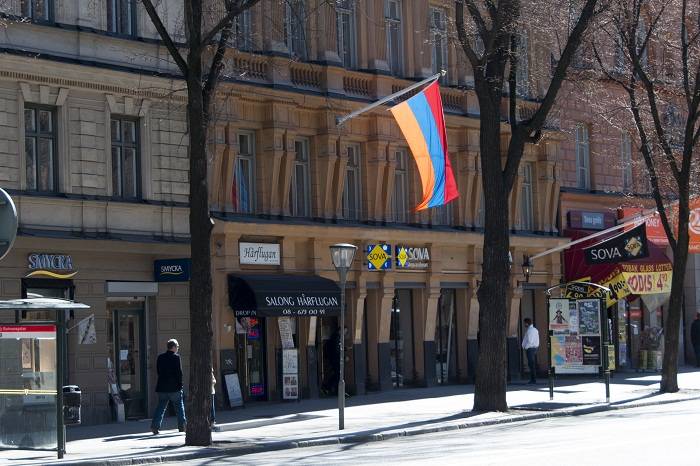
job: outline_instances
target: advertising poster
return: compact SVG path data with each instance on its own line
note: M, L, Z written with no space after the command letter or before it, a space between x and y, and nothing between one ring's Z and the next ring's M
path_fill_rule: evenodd
M282 370L283 374L298 374L298 368L297 349L284 349L282 353Z
M281 341L283 349L289 349L294 348L293 333L293 323L291 317L278 317L278 323Z
M570 333L579 334L579 321L577 304L575 300L569 300L569 323Z
M554 367L561 367L566 365L565 338L567 337L561 335L555 335L551 337L551 365Z
M578 305L579 334L583 335L600 335L600 301L597 299L582 299L577 301Z
M283 374L283 399L287 400L298 399L298 374Z
M549 304L549 329L553 331L556 334L568 334L570 331L570 322L569 299L550 299Z
M565 348L566 360L568 365L579 365L583 364L583 358L582 337L575 335L570 336L565 336Z
M234 407L243 406L243 400L238 375L239 374L235 373L224 374L224 380L227 393L229 401L229 406Z
M599 366L601 363L601 353L600 336L582 336L583 360L583 365L590 365Z

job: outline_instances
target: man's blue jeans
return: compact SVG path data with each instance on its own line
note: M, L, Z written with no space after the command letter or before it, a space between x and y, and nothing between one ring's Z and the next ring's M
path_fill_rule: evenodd
M183 392L182 390L175 392L158 392L159 402L153 415L151 428L160 429L167 406L168 402L172 403L176 409L179 427L184 427L186 423L186 420L183 397Z
M539 348L528 348L526 351L527 358L530 375L530 381L535 383L536 379L536 355Z

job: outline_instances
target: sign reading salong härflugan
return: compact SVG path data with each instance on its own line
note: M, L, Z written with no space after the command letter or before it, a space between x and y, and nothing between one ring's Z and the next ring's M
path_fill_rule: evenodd
M241 242L239 245L239 250L240 264L253 265L280 265L280 245L275 243L253 243Z
M426 269L429 267L430 259L429 249L426 247L413 247L398 245L395 248L396 264L397 268L408 269Z
M73 267L72 258L70 255L60 254L38 253L30 253L28 256L28 268L30 272L27 275L27 277L45 277L63 279L69 279L73 277L77 274Z

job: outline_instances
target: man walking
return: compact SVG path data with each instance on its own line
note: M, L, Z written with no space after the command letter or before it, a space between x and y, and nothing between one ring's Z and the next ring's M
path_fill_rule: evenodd
M177 412L178 424L178 429L181 433L185 431L186 421L183 397L183 377L180 356L177 354L179 347L178 341L174 339L170 339L167 343L167 351L159 355L157 359L157 376L158 374L156 389L159 401L153 416L151 427L153 434L157 435L160 429L165 411L169 402L173 404Z
M529 384L536 384L536 355L539 345L539 333L532 323L531 318L525 318L523 322L525 326L526 330L522 343L522 348L525 349L527 358L530 375L530 379Z
M695 319L691 325L691 340L694 350L696 362L696 366L700 368L700 312L697 312L695 318Z

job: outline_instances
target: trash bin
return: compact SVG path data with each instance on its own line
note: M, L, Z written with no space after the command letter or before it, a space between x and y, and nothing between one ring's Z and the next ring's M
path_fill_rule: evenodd
M81 391L78 385L68 385L63 387L63 405L64 425L74 425L81 424Z

